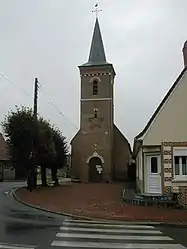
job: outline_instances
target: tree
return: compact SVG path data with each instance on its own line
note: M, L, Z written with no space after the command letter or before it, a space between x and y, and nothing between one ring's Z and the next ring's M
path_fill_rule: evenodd
M32 149L34 133L33 131L35 130L37 124L35 119L31 108L24 107L18 108L16 105L16 111L10 111L3 122L2 123L3 130L6 137L9 148L12 163L15 165L16 178L22 178L26 177L28 169L30 166L30 156Z
M56 186L58 184L57 171L57 170L66 166L67 166L67 155L68 151L66 139L65 138L61 132L58 128L52 127L53 138L55 150L55 156L54 161L51 168L52 178L52 179L55 183Z
M29 171L33 183L35 187L36 183L36 165L41 166L41 171L42 185L45 186L47 185L46 174L46 169L50 167L52 174L52 178L56 184L58 183L57 174L57 170L65 166L66 164L67 148L67 144L65 138L59 130L53 126L47 121L40 117L36 119L31 108L23 107L20 108L16 107L16 111L10 111L2 124L3 130L8 142L11 159L15 166L15 169L19 178L26 177Z
M46 170L47 168L51 168L55 160L56 153L55 150L53 135L50 123L42 118L40 117L38 120L38 132L37 151L37 164L40 165L41 169L41 174L42 184L43 186L47 186L46 174Z

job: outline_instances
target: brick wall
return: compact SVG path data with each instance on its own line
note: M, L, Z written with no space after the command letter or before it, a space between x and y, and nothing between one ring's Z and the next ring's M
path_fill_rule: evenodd
M181 186L179 187L178 202L180 203L186 207L187 207L187 186Z
M172 193L173 191L173 186L175 186L176 185L172 182L173 178L173 147L187 147L187 142L163 142L162 145L162 150L163 160L162 164L163 168L163 180L164 186L163 191L165 194L168 193ZM177 197L180 204L187 206L187 186L183 186L183 184L179 182L177 182L177 186L179 186L179 192Z
M166 142L162 143L162 149L161 147L163 162L162 161L163 169L163 175L164 189L164 193L169 193L171 192L172 182L172 167L173 163L172 160L173 156L172 155L172 144L169 142Z

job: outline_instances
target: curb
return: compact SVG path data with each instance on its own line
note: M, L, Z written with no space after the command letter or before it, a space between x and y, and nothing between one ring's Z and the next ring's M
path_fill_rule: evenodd
M39 210L50 213L59 215L69 217L76 219L88 220L92 220L93 219L84 216L80 216L67 213L63 212L57 212L44 208L43 208L39 206L33 205L25 202L21 200L17 197L16 192L19 188L20 190L19 186L18 188L13 189L11 192L12 197L17 201L22 204L29 207Z
M19 187L11 190L11 193L10 193L12 197L13 198L20 203L31 208L46 212L53 214L59 215L60 216L64 216L75 219L79 219L83 220L100 222L105 223L116 223L121 224L125 222L126 224L129 223L129 224L146 225L163 226L178 227L187 228L187 223L173 222L163 222L159 221L143 220L135 220L137 221L127 219L125 220L118 220L112 219L114 220L106 219L92 218L84 216L74 215L69 213L61 212L57 212L44 208L27 203L21 200L17 197L16 192L16 191L21 188Z

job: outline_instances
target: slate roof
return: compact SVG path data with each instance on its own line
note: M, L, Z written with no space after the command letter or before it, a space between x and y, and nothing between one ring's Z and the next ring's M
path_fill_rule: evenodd
M106 57L103 42L100 28L98 18L96 18L96 20L93 34L90 51L88 62L82 65L83 66L95 66L109 64L108 62L107 64Z

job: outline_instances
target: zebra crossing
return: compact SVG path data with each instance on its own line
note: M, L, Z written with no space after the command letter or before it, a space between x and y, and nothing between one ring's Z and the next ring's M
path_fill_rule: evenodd
M73 248L77 248L82 249L82 248L107 249L121 249L125 248L142 249L187 249L187 248L180 244L175 243L173 238L164 235L161 231L157 230L154 226L137 224L123 223L102 222L82 220L75 220L67 219L62 223L64 224L60 227L60 231L56 234L56 239L51 242L51 246L57 248L57 247L65 249Z

